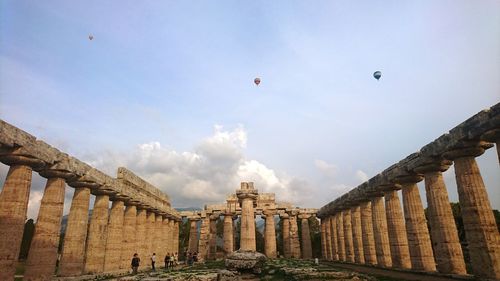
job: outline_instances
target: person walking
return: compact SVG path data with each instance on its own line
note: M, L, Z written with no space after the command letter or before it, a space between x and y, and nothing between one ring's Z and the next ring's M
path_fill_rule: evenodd
M178 264L178 254L177 251L174 255L173 264L173 266L177 266Z
M168 269L170 262L170 258L171 258L169 253L167 253L164 259L165 267L165 269Z
M137 253L134 253L131 263L132 273L134 275L136 275L138 271L138 269L140 262L140 258L139 258Z
M156 271L155 267L156 259L156 255L154 252L153 255L151 257L151 261L152 271Z

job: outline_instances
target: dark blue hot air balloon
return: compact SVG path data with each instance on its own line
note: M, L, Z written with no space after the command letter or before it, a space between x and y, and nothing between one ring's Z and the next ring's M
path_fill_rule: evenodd
M378 80L379 80L382 74L381 71L377 71L373 73L373 77Z

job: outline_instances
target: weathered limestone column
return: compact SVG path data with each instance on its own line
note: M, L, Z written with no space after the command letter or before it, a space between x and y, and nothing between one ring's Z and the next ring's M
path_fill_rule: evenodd
M211 260L215 260L216 258L217 246L216 242L217 230L216 226L219 216L218 212L214 214L210 215L209 236L209 244L208 259Z
M148 234L146 231L147 219L147 210L142 206L137 208L136 235L136 239L137 243L136 246L137 252L139 256L143 262L143 265L147 264L147 258L149 254L147 250L149 241Z
M291 257L294 258L300 258L301 256L301 252L299 238L298 232L297 217L297 211L293 210L295 211L293 211L289 213L290 217L289 219L290 223L290 237Z
M85 244L87 233L88 215L90 199L90 188L86 187L77 187L74 191L72 202L69 213L62 254L59 266L59 276L74 276L81 275L83 271L85 252Z
M58 248L60 236L61 222L63 214L63 209L65 193L65 181L61 174L60 176L53 175L57 177L49 177L46 184L44 194L42 198L35 228L35 232L32 240L25 268L24 280L50 280L53 276L55 271L58 252Z
M322 257L323 259L327 259L326 246L326 219L322 217L320 225L321 233L321 243Z
M332 231L331 225L332 217L330 216L328 217L326 217L324 222L325 224L325 240L326 238L325 245L326 249L325 250L325 258L328 260L332 260L332 234L331 229Z
M225 211L224 216L223 234L224 252L226 256L234 251L234 246L233 241L234 243L233 230L233 218L232 218L234 214L231 212L226 212Z
M163 262L164 258L167 253L167 241L168 223L168 219L164 212L161 213L161 218L158 226L159 232L159 238L157 241L158 245L157 246L158 249L156 253L157 257L157 265L161 265Z
M353 238L354 254L355 262L357 263L364 264L365 262L362 238L363 240L362 231L361 221L360 206L358 205L351 207L352 234Z
M351 262L355 262L354 255L353 240L352 231L351 218L350 209L342 210L343 216L344 238L345 243L346 261Z
M263 218L265 219L265 228L264 232L265 246L265 255L269 258L276 258L277 256L276 236L275 227L274 215L276 214L276 210L264 210L264 214Z
M372 220L372 209L370 200L369 201L361 202L360 206L361 220L363 249L365 262L368 264L375 265L377 264L377 256L376 254Z
M331 215L330 220L331 246L331 255L332 260L339 260L338 247L337 228L336 220L334 216L332 216Z
M173 243L174 247L173 249L174 253L176 253L180 254L179 251L179 221L177 218L174 223L174 228L173 235L174 233Z
M197 251L198 249L198 238L197 227L197 223L200 219L195 217L191 217L189 218L190 226L189 241L188 246L189 244L188 251L192 253Z
M285 258L290 258L291 256L290 234L290 228L289 215L285 213L279 215L282 222L282 226L283 244L283 254Z
M130 269L130 261L132 258L136 248L136 232L137 214L137 210L135 205L133 205L129 202L127 202L128 205L126 206L124 214L123 229L123 235L121 257L121 269Z
M123 232L124 210L124 202L117 199L113 199L112 205L109 217L107 236L106 243L105 255L104 264L104 272L116 271L120 269L121 259L121 254L123 243Z
M202 261L206 260L208 253L209 234L210 220L208 216L205 212L202 212L201 217L200 236L198 246L198 258Z
M447 152L444 157L454 160L455 168L455 174L460 204L473 272L475 276L485 278L500 279L500 237L486 189L475 158L484 153L484 148L478 143L473 146Z
M88 230L88 236L86 245L84 273L89 274L101 273L104 269L105 250L106 246L109 201L109 194L97 194L95 200L91 218Z
M401 207L397 189L399 186L395 185L389 190L385 192L385 199L387 222L391 255L392 262L392 266L397 268L410 269L411 267L411 263L405 226Z
M146 214L146 235L149 237L146 242L147 249L146 250L146 254L147 255L143 256L143 260L148 258L152 256L155 246L155 240L150 238L155 238L155 224L156 216L154 212L150 211L149 210ZM150 267L151 266L149 262L146 262L145 265Z
M337 238L337 250L340 262L341 261L346 261L346 254L345 243L344 230L343 215L343 211L339 211L335 216L336 223L337 229L336 228Z
M392 267L392 262L390 249L388 232L386 214L384 207L383 198L382 196L377 196L372 198L371 204L372 210L372 219L373 225L375 246L377 258L377 264L383 267Z
M256 251L255 228L254 206L257 195L257 190L253 188L253 183L241 183L241 189L237 190L236 193L237 196L240 201L242 212L241 219L240 242L240 249L244 251L246 250L251 251Z
M176 223L173 217L171 217L169 221L169 232L168 239L169 237L168 246L168 251L172 254L178 251L177 250L175 247L175 227Z
M436 267L431 242L424 211L417 184L418 181L422 180L422 177L418 176L404 178L398 180L402 185L402 193L407 235L408 239L408 244L411 261L412 269L426 271L436 271Z
M162 249L162 256L160 256L162 262L167 253L169 253L169 241L171 236L170 233L170 220L168 216L164 214L163 218L161 231L162 235L162 237L160 241L162 241L162 245L160 246Z
M32 175L31 161L36 161L22 156L15 156L20 159L10 159L13 161L6 161L2 157L2 162L10 166L0 197L0 280L9 280L13 279L15 273L15 269L20 250L27 210L31 183ZM7 157L15 157L10 155Z
M424 174L430 229L431 238L435 257L437 270L442 273L466 274L466 269L463 255L458 235L445 184L442 176L442 172L446 171L451 163L446 161L442 161L419 167L414 171Z
M298 218L301 220L301 225L302 233L301 231L302 248L302 258L305 259L312 259L312 249L310 232L308 218L309 220L310 214L299 214Z

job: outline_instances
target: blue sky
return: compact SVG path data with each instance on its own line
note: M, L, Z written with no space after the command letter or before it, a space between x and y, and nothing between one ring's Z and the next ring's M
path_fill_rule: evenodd
M126 165L171 195L175 207L221 201L242 180L255 180L261 190L275 192L286 200L307 206L320 206L410 154L477 112L500 101L500 3L496 1L228 1L43 1L1 1L0 6L0 118L113 175L119 165ZM494 208L500 208L500 174L495 150L491 149L478 160ZM458 200L452 170L445 175L451 199ZM43 180L36 179L33 191L43 191ZM379 82L372 78L372 73L380 69L383 75ZM257 88L252 81L261 76L262 82ZM2 182L6 172L5 165L0 173Z

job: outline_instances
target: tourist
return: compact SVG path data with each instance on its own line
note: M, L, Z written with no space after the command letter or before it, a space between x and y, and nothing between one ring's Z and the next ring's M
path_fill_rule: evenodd
M174 264L174 253L172 253L169 260L169 265L171 269L173 268Z
M177 251L174 255L174 259L173 260L174 266L177 266L178 264L178 255Z
M167 254L164 259L165 269L168 269L170 262L170 257L171 259L170 254L171 253L167 253Z
M193 255L193 261L194 263L198 262L198 256L197 252L194 252Z
M154 252L153 255L151 257L151 261L152 271L156 271L155 266L156 259L156 255Z
M140 263L140 258L139 258L137 253L134 253L131 263L132 270L132 274L137 274L139 265Z
M191 252L189 252L186 260L187 260L188 267L189 265L190 267L193 263L193 254L192 256Z

